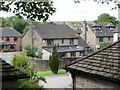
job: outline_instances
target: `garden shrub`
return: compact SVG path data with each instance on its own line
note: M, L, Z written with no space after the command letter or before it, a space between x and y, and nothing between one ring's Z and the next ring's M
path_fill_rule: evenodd
M12 65L17 68L23 72L27 73L31 76L30 77L29 79L19 80L18 81L19 87L22 88L27 88L38 87L38 85L37 85L40 79L41 80L45 82L46 82L45 78L41 77L36 75L37 72L35 68L35 65L30 65L29 61L30 57L26 56L27 55L23 52L15 54L12 61Z
M42 58L42 53L40 51L39 52L37 48L33 47L32 48L29 44L28 46L24 46L26 47L24 48L26 52L26 55L33 58L35 57L38 58Z
M12 52L11 48L10 47L9 45L7 48L7 49L2 50L2 52Z
M51 71L55 74L59 73L58 72L59 66L59 58L57 57L59 57L57 53L56 45L55 44L52 48L53 52L52 51L52 55L49 56L49 64Z

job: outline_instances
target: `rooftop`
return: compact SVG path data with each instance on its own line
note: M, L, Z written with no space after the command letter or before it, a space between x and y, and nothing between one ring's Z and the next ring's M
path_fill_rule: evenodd
M112 38L113 34L114 30L115 30L115 26L111 25L103 24L88 24L88 25L92 30L95 34L95 35L100 37L100 36L104 37L102 36L111 36ZM100 29L96 31L95 28ZM111 28L113 29L110 29Z
M78 45L74 46L57 46L57 51L58 53L63 52L70 52L79 51L83 51L85 49L81 46L76 46ZM43 47L43 49L49 52L52 52L52 47Z
M66 65L65 69L72 71L76 71L80 73L83 73L87 75L89 74L99 77L107 78L108 80L117 81L115 82L120 82L120 40L116 42L96 52L92 54L82 58L83 59L79 59L75 61L74 61L71 63L67 65Z
M68 27L70 26L64 25L50 24L35 24L34 23L35 29L40 36L44 39L54 39L69 38L78 38L78 36L76 36L76 35L72 29L73 28Z
M0 36L3 37L11 37L9 36L16 37L21 37L23 35L21 34L16 30L14 28L8 27L0 27Z
M4 60L0 58L0 74L1 72L0 77L3 77L0 79L5 80L12 80L10 79L14 80L12 79L18 79L29 78L29 75L25 73L22 72L11 65Z

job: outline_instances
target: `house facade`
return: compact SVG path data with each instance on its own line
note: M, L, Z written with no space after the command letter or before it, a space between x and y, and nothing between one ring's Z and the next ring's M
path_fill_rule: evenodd
M79 38L73 31L69 26L65 25L49 24L38 24L30 23L29 29L23 37L22 40L23 48L28 45L29 45L39 48L37 49L43 53L43 59L47 59L48 61L49 57L49 56L52 52L52 46L55 45L57 46L57 50L61 58L62 57L77 57L81 55L83 52L84 54L84 49L83 47L78 45L78 40Z
M99 49L100 48L100 44L104 42L109 44L113 43L113 35L115 28L116 27L112 25L100 24L88 24L85 29L85 25L83 25L83 27L81 35L80 35L92 49L93 50L95 51Z
M120 26L119 26L115 29L114 34L113 42L118 41L120 38Z
M14 51L21 51L22 43L22 36L18 31L11 27L0 27L0 33L1 31L0 40L0 47L1 45L0 51L6 49L10 46L11 50Z
M70 72L73 80L73 89L82 88L120 88L120 66L119 68L120 64L120 40L118 40L118 41L98 51L93 53L92 54L85 57L81 59L79 59L65 66L67 67L63 68Z

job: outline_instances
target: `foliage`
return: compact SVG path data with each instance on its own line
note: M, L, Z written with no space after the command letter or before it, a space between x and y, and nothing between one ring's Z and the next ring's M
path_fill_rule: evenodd
M115 6L111 8L112 10L115 9L120 8L120 1L118 0L92 0L95 2L104 4L104 3L108 4L112 2L115 3ZM82 1L87 1L85 0L72 0L76 3L80 3Z
M27 34L25 33L29 30L29 26L26 26L23 30L23 34Z
M28 59L31 59L29 57L24 54L26 53L16 53L18 54L14 54L12 62L12 65L17 68L24 72L27 72L28 74L29 70L29 66Z
M23 33L23 29L24 30L26 26L28 26L29 21L27 20L21 19L16 16L13 16L6 18L5 26L11 26L12 23L13 26L18 32Z
M38 81L41 80L45 82L46 82L45 78L37 76L36 74L37 72L35 68L35 65L30 65L29 59L31 59L27 56L26 55L24 52L19 53L15 54L12 61L12 65L17 68L23 72L28 73L30 75L30 79L28 80L24 79L26 80L22 81L20 79L19 83L19 87L22 88L26 88L24 87L28 88L31 87L32 88L33 87L37 87L38 85L35 86L34 84L38 84Z
M39 50L38 52L36 47L33 47L29 45L28 46L24 46L26 47L24 48L26 52L26 55L34 58L34 57L38 58L42 58L42 54ZM36 53L37 52L39 53Z
M56 46L55 44L52 48L53 52L52 51L52 55L49 56L49 65L53 73L56 74L58 73L59 65L58 53L57 52Z
M36 73L38 74L36 75L41 76L45 76L52 75L54 73L51 71L41 71ZM65 73L67 71L63 69L60 69L59 71L58 69L58 73Z
M12 52L11 48L10 47L9 45L7 48L7 49L2 50L2 52Z
M109 43L106 43L104 42L100 44L100 48L103 48L109 45Z
M17 0L14 1L0 2L1 10L4 11L8 12L12 12L17 16L20 18L26 17L27 19L32 20L39 20L39 22L42 18L44 22L45 21L50 17L48 16L52 15L55 11L56 10L53 6L53 2L52 1L46 2L21 2ZM14 8L10 6L13 5L14 5Z
M117 25L119 23L116 17L112 16L108 15L110 14L104 13L102 14L99 16L98 15L98 19L94 21L96 22L94 23L101 24L110 24Z
M5 18L0 17L0 27L5 27L5 22L6 22Z
M19 88L43 88L43 86L39 86L38 84L32 82L31 83L29 79L22 79L18 80L18 82Z

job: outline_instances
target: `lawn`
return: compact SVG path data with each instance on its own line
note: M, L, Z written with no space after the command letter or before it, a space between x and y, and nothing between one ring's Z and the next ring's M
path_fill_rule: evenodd
M37 75L40 76L46 76L54 74L51 72L53 71L41 71L37 72ZM65 73L67 71L63 69L61 69L57 72L60 73Z

